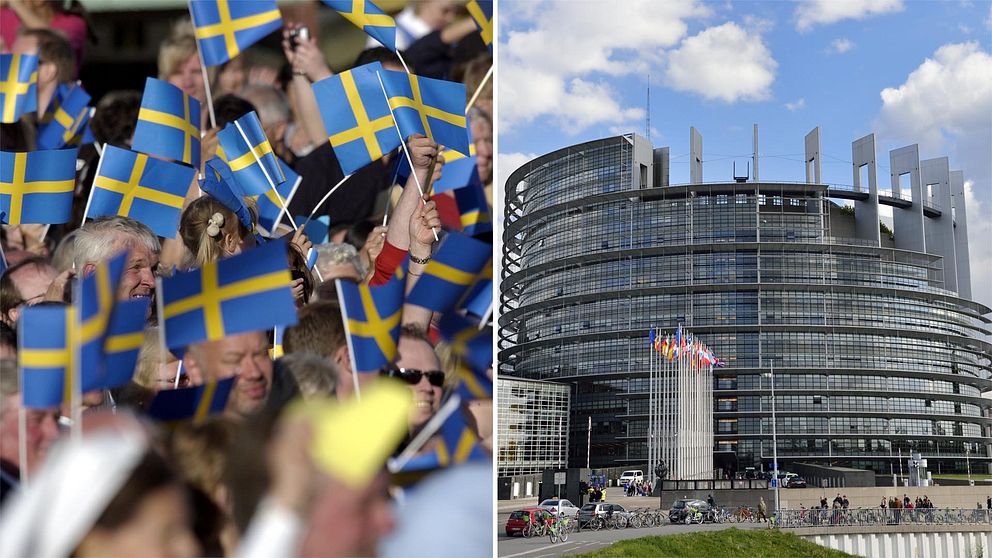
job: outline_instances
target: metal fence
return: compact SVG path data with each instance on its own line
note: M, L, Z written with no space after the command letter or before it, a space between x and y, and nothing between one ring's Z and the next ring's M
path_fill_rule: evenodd
M894 509L882 508L860 508L858 509L829 509L783 510L771 521L777 526L783 528L873 526L899 525L943 525L992 524L992 510L983 509L949 508Z

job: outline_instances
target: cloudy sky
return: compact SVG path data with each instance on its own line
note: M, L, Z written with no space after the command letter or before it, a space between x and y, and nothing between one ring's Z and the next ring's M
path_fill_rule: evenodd
M646 92L650 82L650 138L656 147L670 146L672 183L688 182L689 126L694 126L703 134L704 181L732 180L732 164L745 165L751 153L752 124L759 124L762 179L804 180L803 136L820 125L824 182L852 184L851 141L875 132L880 189L888 189L888 150L914 143L920 144L921 159L948 155L952 169L965 171L974 298L992 307L992 49L992 9L987 1L822 0L803 2L672 2L629 0L623 2L499 0L498 181L504 181L522 162L566 145L627 132L646 133Z

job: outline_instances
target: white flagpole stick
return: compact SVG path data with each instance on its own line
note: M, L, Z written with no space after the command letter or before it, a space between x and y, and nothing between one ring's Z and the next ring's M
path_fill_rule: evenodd
M103 148L98 142L94 142L93 145L98 154L98 156L102 158L103 154Z
M347 345L352 372L353 385L356 397L359 401L361 400L360 389L355 353L351 337L348 321L347 308L344 300L342 287L340 279L335 279L336 289L338 295L339 303L342 315L342 321L345 328Z
M206 101L211 127L212 128L217 128L208 74L202 53L200 49L199 41L197 38L196 43L198 56L201 63L201 70L205 91ZM192 11L192 0L189 1L188 8L190 13L191 21L195 22ZM199 122L196 123L199 127Z
M491 301L484 316L482 318L478 327L479 332L480 331L485 328L488 322L492 315L494 302Z
M82 393L81 370L81 343L77 336L81 332L82 282L80 281L75 283L73 298L74 302L78 301L80 305L78 309L73 306L69 307L67 311L69 314L68 318L72 320L73 326L71 333L70 347L72 358L69 369L71 385L71 393L70 404L73 423L71 430L71 438L74 443L78 444L82 442Z
M160 353L159 364L163 370L167 365L167 352L166 335L164 313L164 306L162 278L157 276L155 280L156 288L155 292L156 306L156 318L159 329L159 347ZM177 371L175 382L175 387L178 387L178 379L179 375Z
M272 190L275 194L283 210L287 215L294 230L298 230L298 226L282 198L277 191L275 183L271 177L255 151L254 147L248 139L239 122L235 119L234 124L248 147L249 151L262 171ZM278 220L273 226L278 225ZM280 221L282 215L280 214Z
M493 71L493 65L491 65L484 78L475 91L471 98L468 102L466 106L465 113L467 114L471 108L474 104L478 97L492 75Z
M93 196L97 186L96 184L99 177L103 161L103 154L106 144L101 148L98 143L94 143L94 144L100 154L100 157L91 187L91 188L84 211L81 224L85 224L89 209L90 209Z
M20 484L22 490L28 487L27 443L26 422L26 410L22 404L18 410L18 433L19 439L18 443Z
M395 51L403 67L407 74L412 74L403 57L400 50Z
M39 242L43 243L51 226L51 224L45 224L45 225L39 238Z
M181 377L183 364L182 360L180 360L176 375L174 381L174 389L178 389L179 385L180 377Z
M390 460L388 467L391 473L401 470L409 461L440 428L450 415L458 411L461 399L457 393L453 393L449 399L427 423L398 457L394 460Z
M401 146L410 166L411 172L419 191L422 204L426 205L426 201L424 198L424 189L417 174L407 147L395 118L392 107L389 103L389 97L385 89L380 73L377 71L377 76L394 124L394 126L401 140ZM432 227L432 231L435 241L439 241L436 228Z
M303 224L304 228L312 219L321 206L323 205L332 194L352 176L352 174L347 175L328 191L315 206Z

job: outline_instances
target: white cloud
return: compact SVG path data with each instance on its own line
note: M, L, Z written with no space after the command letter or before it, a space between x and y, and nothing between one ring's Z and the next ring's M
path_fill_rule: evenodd
M992 244L988 241L992 236L992 220L988 215L989 210L986 191L986 200L982 201L976 194L974 182L970 180L965 180L965 201L968 217L969 253L973 299L992 307L992 291L990 287L992 283Z
M855 44L847 38L838 38L831 42L830 48L827 50L835 53L842 54L854 48Z
M848 19L863 19L875 15L899 11L903 9L903 0L814 0L800 3L795 13L797 31L806 31L817 25L825 25Z
M525 163L538 157L538 154L512 153L499 153L496 158L496 176L509 178L510 175Z
M787 102L784 106L791 112L805 108L806 104L804 98L800 98L793 102Z
M641 0L618 3L568 2L558 0L541 2L517 2L508 4L528 4L524 7L515 6L508 13L511 24L504 27L505 43L500 43L500 126L507 131L546 115L572 134L594 124L621 125L643 118L643 109L623 106L619 95L608 83L617 76L644 74L662 64L665 49L675 45L687 32L687 19L709 17L711 10L695 0L683 2L659 2ZM504 14L501 7L501 28Z
M708 28L694 36L684 39L678 49L669 52L666 73L667 84L674 89L697 93L708 99L716 99L730 103L740 100L763 100L770 97L770 88L778 65L763 42L760 34L747 32L732 21L718 26Z

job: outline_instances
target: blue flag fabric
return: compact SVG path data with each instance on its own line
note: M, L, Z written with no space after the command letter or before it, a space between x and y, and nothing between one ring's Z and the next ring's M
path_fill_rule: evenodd
M385 47L395 52L396 48L395 43L396 27L395 20L379 7L371 0L322 0L325 4L333 9L346 19L378 41Z
M197 0L190 3L196 39L206 67L223 64L266 36L282 27L282 19L275 0L254 0L250 2L241 0Z
M0 123L13 123L18 121L22 114L37 111L37 78L38 56L29 54L0 54L0 103L2 103L2 114L0 114Z
M304 232L314 245L318 245L328 242L328 234L330 227L330 219L328 215L316 216L306 223L307 216L303 215L296 218L297 223L305 223Z
M302 180L301 176L296 173L285 163L280 158L278 161L287 180L283 183L277 186L275 191L269 189L264 194L254 197L258 207L259 217L259 228L270 236L276 236L276 226L283 221L286 211Z
M466 5L466 8L479 30L484 43L488 48L491 54L493 51L493 46L494 31L492 19L493 19L493 4L492 0L470 0Z
M250 212L244 203L240 189L228 166L220 158L216 157L206 162L205 176L199 183L201 190L211 196L236 215L243 226L249 230L253 229Z
M18 355L21 380L22 403L25 408L43 409L60 405L65 400L69 400L70 383L66 380L71 377L74 348L73 324L74 309L67 306L24 307L19 320L19 346Z
M493 304L493 288L492 265L487 264L468 290L456 307L460 310L464 310L466 314L478 319L480 321L491 316Z
M135 151L156 155L185 163L198 169L200 165L200 103L177 87L167 82L149 77L147 79L132 143L132 147Z
M126 251L105 261L98 262L91 274L82 278L78 285L78 293L75 298L80 319L79 341L80 345L80 370L83 392L106 387L105 380L107 375L106 360L104 353L104 343L108 332L108 328L116 300L117 289L120 282L128 255Z
M94 182L90 207L86 217L91 218L107 215L117 215L128 216L145 224L157 235L168 238L175 238L178 233L178 225L185 196L196 172L195 168L153 158L146 154L106 145Z
M488 371L492 367L493 355L492 343L493 332L491 327L485 327L480 330L477 323L450 311L440 319L438 325L441 336L451 347L453 353L462 359L457 368L457 374L460 379L459 392L463 400L492 398L493 383Z
M144 338L144 330L150 302L149 299L133 299L116 303L112 312L104 345L104 353L106 361L106 375L103 380L103 387L112 388L127 384L132 379Z
M289 286L291 281L286 254L287 246L285 240L277 240L229 258L207 264L199 269L162 279L159 294L163 300L163 315L166 344L169 348L182 347L202 341L219 339L232 334L272 329L275 325L291 325L297 323L295 301Z
M488 455L479 443L478 438L468 425L462 413L457 409L445 421L440 430L441 438L434 451L412 458L399 472L410 472L447 467L472 461L489 459Z
M25 224L60 224L70 220L75 182L77 149L64 149L27 152L0 152L0 213L4 214L4 223L12 225Z
M252 111L230 123L218 133L220 147L219 154L228 165L246 195L259 195L271 190L270 184L277 186L287 181L278 159L274 153L255 112Z
M70 87L64 85L59 85L44 115L39 122L38 127L37 145L39 149L57 149L66 145L77 146L83 142L90 116L90 110L89 103L91 98L81 86Z
M481 184L474 184L466 187L453 190L459 211L463 234L472 236L492 231L492 223L487 196Z
M196 423L200 422L210 416L222 413L226 406L230 393L237 378L232 377L223 380L207 382L203 385L185 388L159 391L151 403L147 414L152 418L162 422L172 422L188 420L192 420Z
M402 136L406 138L415 133L424 134L440 144L466 156L470 155L465 115L466 91L464 84L429 78L393 71L386 70L381 72L382 81L391 107Z
M442 313L446 312L455 306L473 283L476 277L491 259L492 247L488 244L454 232L448 234L442 241L433 257L426 266L422 275L409 294L406 302Z
M445 163L441 177L433 186L435 193L440 193L465 187L477 185L482 188L482 183L477 166L476 148L471 135L471 122L466 118L466 126L467 140L469 147L469 157L456 151L446 150L442 153Z
M401 140L395 129L394 122L376 74L385 72L379 62L373 62L341 73L317 82L312 86L330 142L344 174L349 175L379 159L385 154L400 146Z
M357 372L374 372L391 363L396 356L404 294L404 281L395 278L383 285L371 287L367 285L338 280L337 285L342 312L348 334L349 347Z

